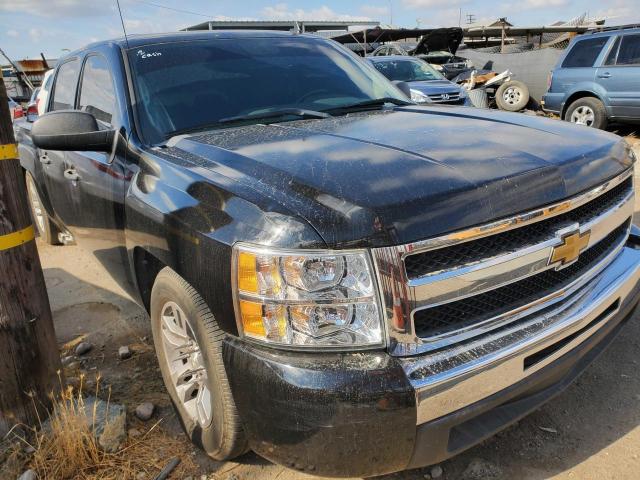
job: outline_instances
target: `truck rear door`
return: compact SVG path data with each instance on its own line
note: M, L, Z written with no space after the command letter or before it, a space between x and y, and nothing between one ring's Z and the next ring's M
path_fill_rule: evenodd
M71 219L72 207L67 190L68 181L64 177L66 167L65 160L66 155L64 151L38 150L38 158L42 167L42 172L46 194L54 211L55 215L65 224ZM71 58L58 67L55 77L51 99L48 111L65 110L74 108L78 80L80 69L80 58Z
M640 118L640 61L640 34L623 34L618 36L603 65L598 68L596 74L596 81L606 90L613 116L621 118Z

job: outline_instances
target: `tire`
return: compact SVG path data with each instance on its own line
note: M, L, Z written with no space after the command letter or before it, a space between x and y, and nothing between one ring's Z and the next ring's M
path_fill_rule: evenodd
M59 230L56 226L50 219L43 205L33 178L29 172L25 173L25 181L32 219L38 233L42 240L49 245L61 245L58 238Z
M192 286L167 266L159 272L151 292L150 311L155 348L164 382L186 434L192 442L200 447L211 457L217 460L226 460L239 456L248 450L247 442L231 392L222 357L222 343L225 333L221 330L205 302ZM174 347L186 339L182 334L188 335L191 346ZM208 418L204 409L207 404L210 409ZM199 367L203 370L192 375ZM184 357L176 360L176 354Z
M565 114L564 119L572 123L578 124L600 129L606 128L608 121L606 110L603 103L599 99L592 97L582 97L570 104Z
M528 87L523 82L513 80L503 83L497 90L495 96L497 106L502 110L516 112L525 108L529 101L530 96Z

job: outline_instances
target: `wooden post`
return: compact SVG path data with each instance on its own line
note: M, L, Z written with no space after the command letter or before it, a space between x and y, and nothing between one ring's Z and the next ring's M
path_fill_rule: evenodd
M17 422L36 427L37 419L33 404L38 407L41 416L50 404L49 395L59 385L57 373L61 368L60 360L46 288L34 238L34 231L27 200L25 184L16 148L4 82L0 81L0 440Z

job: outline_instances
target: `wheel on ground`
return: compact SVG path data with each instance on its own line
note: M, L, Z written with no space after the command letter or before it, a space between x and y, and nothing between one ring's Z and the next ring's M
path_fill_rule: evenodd
M606 128L608 121L604 105L599 99L592 97L583 97L570 104L565 115L565 120L576 124L583 125L595 128L602 129Z
M204 301L194 288L170 268L164 268L157 276L151 294L150 311L155 348L164 382L187 435L211 457L218 460L230 459L247 451L247 443L234 402L222 358L222 342L224 334Z
M495 99L498 106L502 110L515 112L524 109L529 101L530 96L528 87L523 82L512 80L502 84L497 90L495 95Z
M50 219L44 207L40 197L33 178L31 174L28 171L25 175L25 181L32 218L39 235L44 242L51 245L59 245L60 242L58 238L59 230L56 226Z

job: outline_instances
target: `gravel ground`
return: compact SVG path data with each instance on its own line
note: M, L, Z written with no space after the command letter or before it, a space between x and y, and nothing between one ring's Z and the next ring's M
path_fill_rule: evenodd
M517 424L496 436L435 468L418 469L384 477L388 480L433 478L454 479L636 479L640 477L640 362L638 354L640 345L640 318L634 318L607 351L566 391ZM181 438L181 431L163 387L153 351L146 313L134 304L93 258L75 246L51 247L38 242L60 345L82 336L96 347L82 361L81 369L90 374L99 371L107 384L112 386L112 400L125 403L131 411L143 401L156 404L155 420L162 418L166 434ZM192 455L198 466L193 478L205 475L209 478L236 480L246 479L275 480L291 480L306 477L299 473L274 465L252 453L246 454L235 462L214 462L194 449ZM127 344L133 353L131 359L119 360L118 348ZM618 130L637 146L640 154L640 143L633 135L633 129ZM134 428L144 428L144 422L132 419Z

